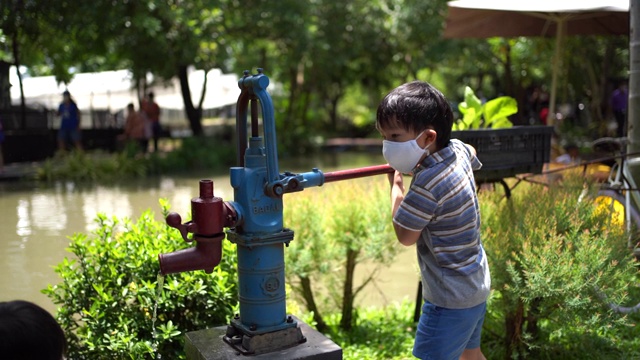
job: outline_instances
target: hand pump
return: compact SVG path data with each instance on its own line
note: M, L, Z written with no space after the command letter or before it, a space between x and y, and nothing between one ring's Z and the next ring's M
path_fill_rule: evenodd
M237 166L230 169L230 181L234 191L234 201L226 201L214 196L212 180L200 180L200 196L191 200L193 220L183 224L180 215L172 213L167 216L167 224L179 230L184 240L197 242L195 247L166 254L159 254L161 274L167 274L201 269L211 273L221 260L222 240L226 237L223 229L227 227L226 238L237 245L238 262L239 312L227 327L224 340L242 354L260 354L294 346L306 340L294 318L286 314L284 248L294 237L294 231L283 227L283 195L328 182L388 173L394 171L387 165L383 165L326 173L314 168L309 172L298 174L287 173L280 174L278 168L274 110L271 98L266 90L270 79L258 68L258 73L251 76L247 70L238 82L241 91L237 103L236 121L237 145ZM258 105L262 113L263 137L259 134ZM246 123L250 107L250 124Z

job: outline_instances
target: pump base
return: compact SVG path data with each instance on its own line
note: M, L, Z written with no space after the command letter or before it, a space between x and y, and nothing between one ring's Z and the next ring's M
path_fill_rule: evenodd
M306 342L290 347L262 354L254 355L245 355L228 344L223 339L227 331L227 326L223 326L214 328L186 333L185 338L185 351L187 360L230 360L234 359L259 360L271 359L290 360L342 360L342 349L332 341L320 333L294 317L298 324L303 336L306 338Z
M227 327L227 334L222 339L235 349L245 355L256 355L284 349L306 342L306 338L302 334L301 329L297 326L266 333L253 335L243 334L238 334L236 329L231 325ZM230 332L236 334L230 336Z

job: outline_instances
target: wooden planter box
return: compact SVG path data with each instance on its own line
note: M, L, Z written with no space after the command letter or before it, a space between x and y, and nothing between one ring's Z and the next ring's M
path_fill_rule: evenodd
M475 147L479 159L483 165L481 169L473 173L477 182L496 182L508 177L513 177L518 174L535 173L541 173L544 164L549 162L553 126L517 126L512 128L498 129L488 129L453 131L451 137L456 138Z

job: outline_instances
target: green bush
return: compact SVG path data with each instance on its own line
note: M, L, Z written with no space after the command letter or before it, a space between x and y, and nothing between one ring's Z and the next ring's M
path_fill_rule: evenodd
M218 138L204 137L192 137L181 139L181 145L172 151L159 156L152 153L148 160L148 165L150 172L160 174L181 172L191 170L218 170L227 168L235 165L236 155L236 147L234 142L224 140Z
M619 337L631 324L629 318L610 309L608 303L625 304L629 285L637 282L637 272L626 244L626 235L621 227L607 227L609 214L592 201L596 187L583 184L583 179L565 178L562 185L546 188L538 185L520 186L508 201L499 201L494 193L481 193L483 237L491 268L493 293L485 326L485 344L494 344L499 353L490 354L492 358L527 358L554 359L619 358L623 355L638 354L637 348L620 342Z
M98 227L91 236L76 234L72 237L69 250L73 255L58 265L55 269L63 281L56 285L51 285L43 291L58 305L57 318L64 330L70 345L70 359L156 359L156 353L167 359L184 358L182 333L227 324L237 305L236 270L236 258L235 249L230 242L224 241L224 257L211 275L200 271L169 275L165 279L163 288L158 298L159 266L157 254L172 252L192 245L184 243L178 231L154 219L154 214L148 209L135 223L128 219L120 220L99 214L96 219ZM161 199L161 204L165 217L168 210L168 204ZM153 317L157 305L157 318L154 324Z
M110 182L134 178L142 178L146 176L206 169L207 170L221 170L235 164L235 146L227 141L210 137L194 137L181 139L181 145L173 151L166 153L158 153L140 154L138 144L128 142L123 151L115 153L107 153L100 151L74 151L59 154L43 162L36 173L35 179L49 181L62 179L67 180L91 182L95 181Z
M149 171L148 162L144 157L136 156L129 151L111 154L98 151L93 152L77 151L75 150L68 153L55 155L55 157L45 160L36 173L36 179L49 181L63 179L77 181L113 181L124 178L141 177L147 176Z

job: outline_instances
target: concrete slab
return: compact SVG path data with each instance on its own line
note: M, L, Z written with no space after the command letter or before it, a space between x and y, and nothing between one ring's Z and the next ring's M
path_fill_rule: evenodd
M222 339L226 332L226 326L219 327L186 333L185 338L185 351L187 360L233 360L237 359L258 360L276 359L281 360L342 360L342 349L330 339L301 321L294 317L307 340L306 342L293 347L264 354L256 355L243 355L228 344Z

